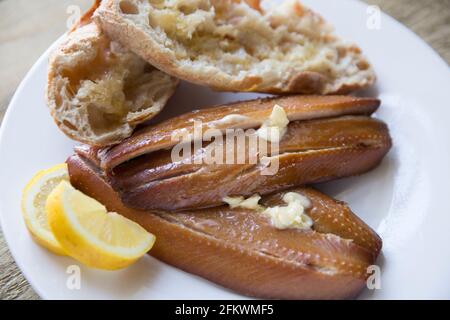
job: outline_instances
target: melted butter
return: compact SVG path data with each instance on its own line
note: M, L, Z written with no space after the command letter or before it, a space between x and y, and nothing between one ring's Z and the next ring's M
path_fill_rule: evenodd
M288 192L283 197L283 201L288 205L284 206L278 206L266 208L262 213L271 219L271 224L275 227L279 229L284 229L293 228L305 230L311 228L313 224L312 220L309 216L305 214L305 210L311 206L309 199L302 195L294 192Z
M283 201L287 204L284 206L264 207L258 203L261 198L258 194L246 199L243 197L226 197L222 200L229 205L231 209L238 208L243 208L257 211L269 218L272 225L273 226L278 229L289 229L293 228L297 229L306 230L311 228L313 224L313 220L305 213L305 209L309 208L311 204L310 200L303 195L293 192L288 192L283 197Z
M211 126L217 126L235 124L241 122L247 121L249 118L246 116L241 115L237 114L229 114L222 118L222 119L211 122Z
M233 209L236 208L243 208L252 210L261 211L265 209L264 207L258 204L258 203L261 198L260 196L256 194L251 197L246 199L243 197L226 197L222 200L226 203Z
M261 138L267 141L274 142L279 142L287 131L287 127L289 123L289 119L287 117L285 110L280 105L275 105L270 116L263 124L260 129L257 130L257 135Z

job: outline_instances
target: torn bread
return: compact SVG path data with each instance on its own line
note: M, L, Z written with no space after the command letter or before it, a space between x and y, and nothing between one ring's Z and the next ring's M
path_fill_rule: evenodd
M301 5L297 0L283 1L282 5L275 5L265 10L260 7L259 1L217 0L104 0L94 16L96 20L111 38L121 43L161 70L184 80L225 91L248 91L272 93L310 93L321 94L344 93L369 86L375 82L374 71L357 46L347 43L335 36L331 27L317 14Z
M82 20L76 29L69 33L52 54L49 62L48 81L46 92L47 102L56 123L63 132L72 139L92 145L103 146L114 144L131 135L137 125L153 117L161 111L175 90L178 80L158 70L118 43L110 40L94 22L90 21L90 16L94 9L91 10Z

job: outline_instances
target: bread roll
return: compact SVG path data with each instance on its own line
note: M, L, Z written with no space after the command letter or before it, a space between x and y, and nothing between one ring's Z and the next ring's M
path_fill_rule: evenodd
M161 70L184 80L225 91L248 91L272 93L310 93L321 94L344 93L369 86L375 82L374 72L359 48L342 40L335 35L331 27L317 14L302 5L296 0L289 0L265 10L260 7L259 1L218 0L105 0L94 16L108 35L121 43Z

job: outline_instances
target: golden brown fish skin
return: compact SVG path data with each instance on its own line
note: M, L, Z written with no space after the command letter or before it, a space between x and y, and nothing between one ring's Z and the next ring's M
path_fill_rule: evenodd
M279 164L280 168L276 175L261 175L262 167L254 166L248 171L245 165L230 165L221 170L206 172L201 169L195 172L159 181L154 181L134 189L121 192L122 199L127 206L139 209L183 210L205 208L221 205L224 196L250 196L256 193L263 195L279 190L283 190L295 186L323 182L364 173L377 166L385 154L387 148L368 149L364 148L342 148L287 154L280 156ZM346 163L346 166L336 165L340 163Z
M321 182L364 173L376 167L392 146L387 127L382 121L363 116L346 116L337 118L293 122L289 126L286 134L281 141L278 153L271 156L279 162L276 175L263 175L264 165L259 162L255 164L246 159L245 163L235 164L208 164L204 161L194 162L198 158L202 158L206 147L193 156L190 162L172 162L170 151L157 151L120 165L108 173L108 178L114 189L120 192L123 201L126 205L138 209L185 210L211 207L220 205L224 196L252 196L255 192L263 195L295 186ZM248 143L246 143L245 155L248 155Z
M181 130L188 130L184 133L193 133L193 121L201 121L203 130L210 128L221 130L232 128L239 128L246 129L259 127L270 115L275 104L282 106L285 110L290 121L308 120L348 115L370 115L379 108L380 100L372 98L360 98L349 96L313 96L295 95L290 96L260 99L238 102L194 111L168 120L156 125L147 127L140 130L120 144L102 153L100 158L102 168L109 170L124 162L144 154L163 149L171 149L177 142L172 139L172 134ZM231 114L237 114L248 118L244 121L233 121L220 124L216 122Z
M346 205L309 188L297 188L292 190L303 194L311 199L312 207L306 212L314 221L313 230L280 230L272 227L265 217L256 211L241 209L231 209L226 206L189 212L175 213L160 211L141 211L132 209L125 206L118 195L101 176L101 171L78 156L73 156L67 160L71 182L76 188L101 202L111 211L117 212L138 223L158 238L150 254L167 263L186 271L200 276L246 295L262 298L287 299L345 299L355 297L364 287L368 276L367 268L374 263L381 247L381 241L374 231L355 216ZM281 203L282 192L262 199L262 203L274 205Z
M331 149L340 149L344 147L379 146L390 143L386 125L382 122L368 117L360 116L346 116L344 117L306 121L296 121L289 124L287 132L280 142L278 153L270 153L270 144L268 144L268 154L272 155L305 151ZM140 186L149 182L170 177L178 176L184 173L192 173L206 166L202 164L196 164L196 161L204 155L204 149L209 145L205 143L204 147L191 157L189 162L182 162L172 163L170 150L161 150L136 158L114 168L111 177L115 189L127 189ZM89 147L80 147L77 152L86 158L91 159L95 158L98 151ZM242 153L245 158L243 164L250 164L249 157L249 144L247 138L245 148ZM232 165L227 164L223 166L215 165L214 172L218 169L233 170ZM223 154L226 154L227 143L222 143ZM244 170L249 169L252 165L245 165ZM234 140L234 151L238 149ZM237 171L243 170L240 164ZM94 161L98 165L99 161L95 159ZM236 151L233 157L237 158ZM225 155L223 161L225 163Z

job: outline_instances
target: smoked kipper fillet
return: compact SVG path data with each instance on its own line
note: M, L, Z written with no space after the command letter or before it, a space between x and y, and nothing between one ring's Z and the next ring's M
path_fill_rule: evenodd
M236 104L237 108L221 107L192 113L143 130L117 146L99 151L94 148L78 147L76 152L100 166L111 167L111 163L123 163L104 171L109 182L120 195L125 205L137 209L185 210L212 207L222 204L225 196L250 196L256 193L263 195L296 186L333 180L339 178L361 174L370 170L377 166L392 146L387 125L381 121L367 116L375 109L377 101L368 99L344 98L339 99L355 99L344 107L340 104L323 104L318 109L317 104L289 104L285 101L291 102L301 98L291 97L282 99L262 100L262 108L254 112L255 101ZM273 174L267 174L268 163L259 158L252 162L249 157L259 151L249 150L250 141L246 141L244 149L239 147L238 139L232 140L234 163L226 162L225 156L231 145L227 141L207 143L190 157L174 161L166 131L171 129L188 131L193 123L179 119L192 119L191 116L204 119L208 126L221 118L225 114L248 115L249 123L262 123L275 102L284 107L288 116L292 119L303 119L289 123L287 130L279 144L279 148L273 152L268 148L267 159L271 166L275 166ZM224 157L219 164L207 161L208 150L212 147L222 149ZM231 127L248 126L246 120ZM238 155L244 154L243 161L238 163ZM313 97L307 99L317 102L320 98ZM154 142L157 146L150 145L149 140ZM360 113L364 115L346 115ZM223 114L222 108L228 109Z
M269 158L274 169L273 175L263 161L231 164L227 164L223 158L222 164L210 164L203 162L209 144L192 156L189 162L181 161L173 162L170 150L151 153L127 162L108 173L108 178L112 185L121 195L123 202L128 206L138 209L184 210L218 206L225 196L250 196L256 193L263 195L291 187L333 180L339 178L365 173L378 165L390 148L391 144L387 126L381 121L363 116L346 116L335 118L292 122L280 143L279 152ZM238 140L234 140L235 158L237 160ZM224 155L229 145L224 145ZM244 151L245 156L250 152ZM201 158L197 165L197 158Z
M333 28L318 14L302 5L300 0L271 1L271 6L260 5L258 0L104 0L94 18L111 38L119 42L159 69L183 80L225 91L246 91L271 93L340 94L372 85L376 79L374 71L370 64L357 46L341 39L333 33Z
M140 211L126 207L121 201L120 197L102 177L102 172L92 163L75 154L67 160L71 182L74 187L104 204L109 211L117 212L134 221L156 236L157 240L150 254L161 261L204 278L245 295L261 298L286 299L342 299L353 298L366 286L366 280L369 275L367 268L374 264L383 244L375 232L352 213L344 203L332 199L310 188L296 188L288 191L297 192L307 197L312 205L306 212L314 222L312 229L303 230L293 229L281 230L273 227L268 219L259 212L248 209L230 209L227 205L208 209L173 213L169 211ZM272 206L281 204L282 191L265 197L259 202L263 205Z
M109 149L101 149L99 156L102 168L111 169L124 162L143 154L172 147L179 142L172 140L172 134L184 130L188 134L193 134L193 122L201 121L203 130L211 128L222 130L233 128L247 129L260 127L270 115L275 104L283 107L290 121L324 118L347 115L370 115L376 111L380 105L380 100L373 98L361 98L349 96L313 96L295 95L293 96L259 99L237 102L193 111L168 120L161 123L138 130L132 136L121 143ZM242 116L237 118L230 118L230 114ZM220 121L226 119L228 121Z

